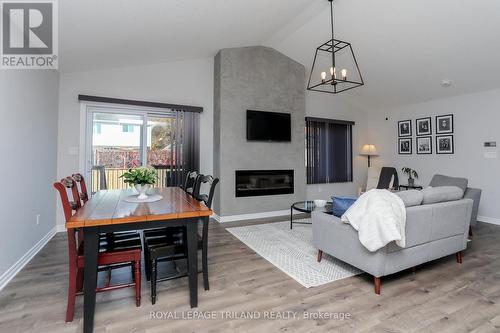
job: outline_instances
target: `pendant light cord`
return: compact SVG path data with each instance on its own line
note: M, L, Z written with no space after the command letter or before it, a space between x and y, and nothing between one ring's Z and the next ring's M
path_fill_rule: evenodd
M331 9L331 32L332 42L333 44L334 36L334 19L333 4L333 0L329 0Z
M333 4L333 0L327 0L330 2L331 12L331 37L332 47L332 66L335 71L335 61L334 36L334 17ZM334 75L332 75L332 79L334 79Z

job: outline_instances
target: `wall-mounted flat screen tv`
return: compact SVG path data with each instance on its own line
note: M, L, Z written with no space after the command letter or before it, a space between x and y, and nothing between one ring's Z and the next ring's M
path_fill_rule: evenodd
M252 141L266 141L287 142L291 141L291 115L286 113L266 112L261 111L247 110L247 140Z

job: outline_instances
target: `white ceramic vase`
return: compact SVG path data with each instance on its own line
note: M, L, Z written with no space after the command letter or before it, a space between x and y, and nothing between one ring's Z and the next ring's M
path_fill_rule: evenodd
M134 186L136 190L139 194L138 199L143 200L148 198L147 194L146 194L148 190L149 190L151 185L147 184L143 185L137 184Z

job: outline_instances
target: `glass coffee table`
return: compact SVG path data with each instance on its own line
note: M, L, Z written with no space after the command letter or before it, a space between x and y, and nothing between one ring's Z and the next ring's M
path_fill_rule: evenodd
M294 210L308 214L311 214L316 208L316 204L315 206L314 201L300 201L292 204L290 210L290 229L293 229L293 224L313 224L310 222L293 221L293 210ZM332 210L332 205L331 203L327 203L324 208L324 211L327 213Z

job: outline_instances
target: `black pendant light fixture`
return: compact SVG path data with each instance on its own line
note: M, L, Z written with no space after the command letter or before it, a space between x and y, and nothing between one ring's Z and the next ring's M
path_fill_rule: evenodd
M319 46L316 50L312 67L308 83L307 90L336 94L348 90L364 85L364 82L355 56L351 44L334 38L334 21L333 0L327 0L330 2L331 18L331 39Z

